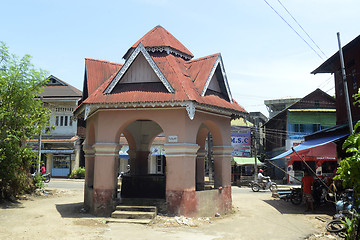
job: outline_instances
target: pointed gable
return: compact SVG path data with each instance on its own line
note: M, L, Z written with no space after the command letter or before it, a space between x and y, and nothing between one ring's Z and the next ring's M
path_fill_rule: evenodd
M335 98L318 88L317 89L307 95L297 102L295 103L291 106L288 108L297 109L335 109L335 106L336 102Z
M90 73L90 65L95 65L91 68L92 72L96 66L100 68L106 61L94 63L101 60L87 60L85 82L89 79L89 84L85 83L84 86L91 86L90 81L93 85L88 96L79 108L79 112L84 112L85 118L93 111L104 106L117 108L133 106L154 107L175 106L186 107L190 118L193 119L194 109L198 108L203 110L229 114L237 116L246 113L245 109L232 99L221 56L220 54L216 54L194 60L190 60L193 56L177 39L159 25L149 32L132 46L124 56L125 62L122 66L108 70L106 76L95 72Z
M164 51L168 53L172 53L180 56L188 60L193 58L193 54L179 41L175 37L162 27L163 26L158 25L147 33L132 46L127 52L124 56L126 60L131 53L138 45L140 43L149 51Z
M77 99L81 97L82 96L82 92L76 88L67 83L52 75L48 77L48 82L41 93L39 95L40 97L45 98L73 98Z
M221 54L216 54L203 58L190 61L187 63L190 75L194 78L194 83L202 96L211 95L216 95L226 100L227 101L232 102L232 98L230 90L224 68L222 61Z
M118 73L116 75L104 92L105 94L109 94L113 92L114 88L120 83L142 83L157 82L161 82L166 89L170 92L174 92L174 90L170 84L146 50L140 42ZM145 77L149 77L149 79L145 79ZM141 72L135 72L137 71L143 71Z

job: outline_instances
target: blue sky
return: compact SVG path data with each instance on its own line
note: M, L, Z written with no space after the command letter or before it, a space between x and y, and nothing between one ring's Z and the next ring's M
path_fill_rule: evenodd
M334 94L334 86L333 77L329 74L318 74L314 76L309 73L326 60L326 56L322 59L267 5L266 1L315 49L320 52L312 43L279 3L284 5L328 57L332 56L338 49L336 33L340 32L343 46L359 35L360 9L360 1L352 0L318 0L314 1L294 0L253 0L195 1L145 0L123 1L77 1L22 0L18 1L2 1L0 40L7 43L11 53L21 56L28 54L33 55L33 63L38 67L82 90L84 74L85 58L94 58L123 63L122 57L129 47L156 25L161 25L171 33L181 42L198 58L220 52L223 58L233 98L248 111L260 111L268 116L264 100L288 97L302 97L319 87L330 94Z

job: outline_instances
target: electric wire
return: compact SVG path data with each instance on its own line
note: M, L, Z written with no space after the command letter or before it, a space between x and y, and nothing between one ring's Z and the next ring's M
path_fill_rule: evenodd
M279 13L271 6L267 0L264 0L267 5L284 21L298 36L299 37L314 51L317 56L323 60L324 60L322 56L305 40L289 23L279 14L281 13Z
M279 3L292 18L303 31L313 43L321 52L327 59L328 57L326 55L315 42L305 30L295 18L282 3L280 0L278 0Z

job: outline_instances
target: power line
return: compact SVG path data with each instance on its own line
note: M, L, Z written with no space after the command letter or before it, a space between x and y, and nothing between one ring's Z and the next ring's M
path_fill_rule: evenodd
M300 38L309 46L307 47L310 47L318 56L319 57L323 60L324 60L322 56L320 55L319 54L304 38L288 23L273 7L269 4L267 0L264 0L267 5L284 21Z
M293 16L283 4L282 4L280 0L277 1L280 3L280 4L292 18L303 31L314 44L321 52L327 59L328 57L326 55L315 42L309 35L305 30Z

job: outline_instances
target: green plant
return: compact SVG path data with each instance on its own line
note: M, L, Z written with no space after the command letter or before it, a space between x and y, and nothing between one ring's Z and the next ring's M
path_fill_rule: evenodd
M43 181L43 177L39 174L35 174L34 178L33 179L35 187L42 190L43 189L45 188L45 185Z
M70 173L69 178L76 179L84 178L85 176L85 168L83 167L79 167L81 168L75 169Z
M344 159L340 161L339 166L337 170L338 175L333 178L336 180L342 180L344 187L353 188L354 192L354 197L356 201L356 205L359 205L360 181L360 135L358 134L351 134L345 141L343 145L343 149L346 149L346 153L350 155ZM354 131L356 133L360 125L360 121L355 124Z
M346 221L342 221L344 224L346 228L345 238L348 240L350 240L359 239L357 235L358 235L359 221L358 215L355 213L353 217L351 219L346 217L345 220Z

